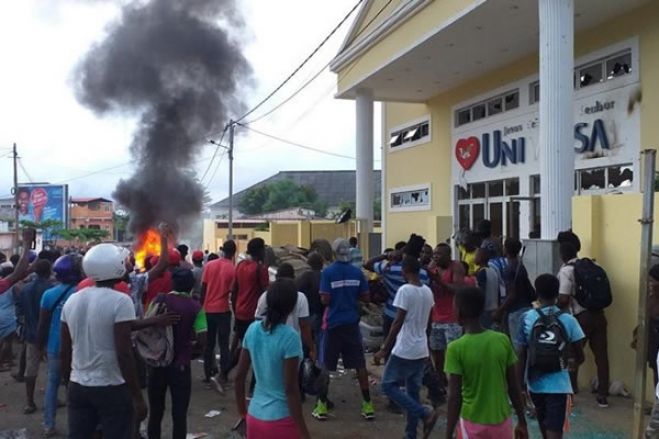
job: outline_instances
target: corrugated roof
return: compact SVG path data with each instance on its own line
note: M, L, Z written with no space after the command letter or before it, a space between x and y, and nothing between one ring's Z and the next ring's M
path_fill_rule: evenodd
M356 171L346 170L338 171L282 171L243 190L234 194L234 206L239 206L240 201L245 194L250 190L271 183L287 179L293 180L296 184L313 187L318 195L318 199L325 202L330 207L337 206L342 202L355 202L356 194ZM381 170L374 170L373 174L374 188L373 186L375 200L381 197ZM210 206L213 208L229 208L229 199L226 198Z

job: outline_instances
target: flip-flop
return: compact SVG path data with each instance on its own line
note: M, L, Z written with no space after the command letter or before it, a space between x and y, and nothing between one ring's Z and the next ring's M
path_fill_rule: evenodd
M38 410L37 409L36 405L26 405L28 406L24 407L23 413L26 415L29 415L34 413Z

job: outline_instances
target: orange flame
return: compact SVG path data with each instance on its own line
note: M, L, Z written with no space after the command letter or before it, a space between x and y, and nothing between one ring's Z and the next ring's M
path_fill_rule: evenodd
M139 236L138 242L135 247L135 258L136 264L139 268L144 269L147 256L148 257L155 256L159 256L161 251L161 242L160 233L155 229L149 229Z

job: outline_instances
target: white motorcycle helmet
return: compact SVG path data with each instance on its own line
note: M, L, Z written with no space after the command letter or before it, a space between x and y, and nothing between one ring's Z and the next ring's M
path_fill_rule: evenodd
M90 249L85 255L83 259L83 269L86 275L95 281L103 281L123 278L126 272L126 256L127 252L124 248L111 244L98 244Z

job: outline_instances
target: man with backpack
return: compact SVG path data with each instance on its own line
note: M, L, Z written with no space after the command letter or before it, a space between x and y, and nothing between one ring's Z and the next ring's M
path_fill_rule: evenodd
M166 394L168 387L171 394L173 432L171 436L175 439L185 439L187 432L187 415L191 394L191 370L190 365L192 354L192 341L194 336L203 349L206 339L207 325L206 316L202 307L191 295L195 282L194 275L190 269L180 268L172 272L172 279L173 291L167 294L162 294L156 297L152 303L152 307L162 304L167 311L174 312L179 315L181 320L173 326L173 357L170 363L150 367L148 382L148 395L150 411L148 426L148 438L153 439L161 438L161 425L165 407Z
M518 376L523 379L535 406L539 426L545 439L562 439L569 394L573 393L567 368L569 347L571 349L577 363L583 363L583 350L581 342L584 338L584 334L576 319L572 315L562 312L556 305L559 289L559 280L551 274L543 274L536 279L535 286L540 302L540 307L526 312L521 319L518 332L512 336L519 349Z
M56 435L56 411L58 404L58 391L61 383L60 344L60 319L63 307L69 298L76 290L77 285L82 279L81 259L79 255L71 253L57 259L53 266L56 280L60 283L45 291L41 299L37 337L41 352L47 352L47 382L44 403L44 437L51 437Z
M612 302L609 282L604 270L590 259L577 259L578 249L574 240L564 240L558 247L563 264L558 273L558 278L560 283L558 305L562 310L568 310L578 321L585 334L595 358L598 379L597 400L599 407L604 408L608 407L609 375L609 367L607 345L607 320L603 310ZM574 367L571 371L572 384L576 394L578 390L577 384L578 367Z

